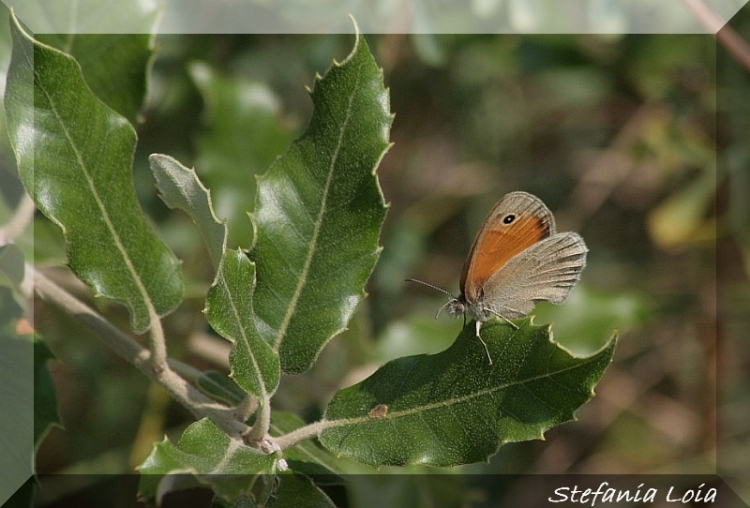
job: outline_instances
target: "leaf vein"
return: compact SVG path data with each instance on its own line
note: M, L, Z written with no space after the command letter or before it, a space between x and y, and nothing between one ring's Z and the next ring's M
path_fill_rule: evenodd
M426 412L433 410L460 404L516 386L520 386L544 378L562 374L569 371L573 371L582 368L590 362L598 360L598 356L594 356L578 364L557 370L557 371L534 376L528 378L495 386L474 392L466 395L419 406L398 411L389 412L384 418L389 419L393 419L415 415L421 415ZM328 421L330 426L334 427L361 423L373 421L367 416Z
M45 87L40 87L46 98L51 110L71 149L74 153L80 169L84 175L88 187L100 212L102 218L113 239L116 248L121 256L130 275L147 308L149 316L149 328L158 316L145 286L132 262L100 194L95 184L92 176L81 153L57 108L53 97ZM35 70L35 77L38 83L44 83L43 78Z
M258 364L257 359L250 346L250 340L247 335L245 327L242 323L241 313L236 304L236 299L230 288L226 283L225 279L222 279L222 285L228 296L227 300L230 304L232 314L235 321L238 325L239 332L241 339L241 346L250 360L255 374L255 378L258 381L259 397L261 401L267 400L266 384L262 370Z
M309 246L298 282L274 341L274 350L278 350L289 326L296 309L297 304L307 280L310 268L314 257L324 218L327 211L327 203L340 151L343 145L343 140L351 120L354 101L358 94L358 88L362 73L361 68L356 75L356 84L353 92L349 97L345 116L339 131L338 138L328 168L322 194L321 202L318 213L313 225L313 231L310 239Z

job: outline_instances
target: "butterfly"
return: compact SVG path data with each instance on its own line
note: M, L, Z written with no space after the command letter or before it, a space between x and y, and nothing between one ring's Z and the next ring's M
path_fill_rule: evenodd
M461 294L457 297L440 288L416 279L407 280L421 283L448 294L451 298L438 312L436 318L444 307L452 317L469 316L475 320L476 336L484 346L490 365L492 361L487 345L479 334L482 324L494 317L501 318L517 329L511 319L526 317L540 300L558 304L564 302L586 266L587 247L582 237L574 232L557 233L554 216L541 199L529 193L518 191L504 195L488 214L478 232L465 261L460 281Z

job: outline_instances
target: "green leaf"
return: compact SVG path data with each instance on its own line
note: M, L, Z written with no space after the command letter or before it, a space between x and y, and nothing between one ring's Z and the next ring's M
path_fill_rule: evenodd
M170 489L167 475L190 474L200 483L211 487L216 494L228 499L236 498L251 489L256 475L273 473L276 462L279 458L279 453L265 454L229 437L210 420L204 419L189 425L176 446L167 439L156 445L149 456L138 468L142 475L139 489L140 493L148 499L159 499L161 495Z
M145 331L158 316L170 312L181 301L183 288L179 262L151 228L137 202L133 185L131 170L136 137L132 125L98 100L85 85L78 64L69 56L36 42L14 24L12 28L13 50L5 99L9 131L22 180L41 211L61 228L66 237L70 268L99 294L125 304L131 312L131 326L138 333Z
M222 257L226 248L227 228L215 215L210 193L204 186L193 169L187 168L170 156L159 154L152 154L149 158L150 166L162 199L170 208L179 208L186 212L198 228L213 264L214 268L218 269Z
M281 356L281 365L284 372L298 373L308 369L326 343L334 336L343 331L364 294L364 286L379 255L378 238L386 209L375 173L376 168L387 147L391 118L388 105L388 93L383 87L381 71L376 65L363 39L358 37L353 51L342 64L335 64L323 78L317 78L312 96L314 112L306 133L259 179L256 210L253 216L257 231L257 240L251 255L257 266L257 285L254 303L257 321L265 339Z
M81 67L84 78L88 86L97 97L132 123L136 122L146 95L148 68L153 55L152 41L153 37L147 33L152 31L156 18L155 14L150 18L144 18L143 33L75 34L38 35L36 40L66 53L75 58Z
M210 194L198 178L194 170L185 167L171 157L155 154L150 157L151 166L162 198L168 206L185 210L197 226L217 270L214 282L207 296L206 305L207 319L215 331L234 344L230 358L232 376L240 387L266 401L278 384L280 373L278 356L262 338L257 330L253 315L252 299L255 286L255 267L242 251L226 251L227 227L217 219L214 212ZM208 379L203 379L204 388L213 389L218 386L207 384ZM223 393L231 397L231 393Z
M196 164L202 179L212 191L219 216L227 218L232 244L248 247L252 245L254 234L252 224L247 219L247 212L253 210L257 191L255 175L264 172L283 151L287 149L292 140L292 129L281 122L279 101L267 84L233 77L225 77L216 72L208 64L196 63L189 67L190 74L205 103L204 120L205 126L196 140Z
M241 250L229 250L224 256L215 281L208 294L206 302L206 312L209 323L218 333L232 342L234 346L230 355L231 377L245 390L256 395L265 403L278 385L280 374L278 354L264 341L257 329L253 316L253 294L255 287L255 267Z
M401 358L388 363L363 382L338 392L327 408L325 419L330 425L320 435L321 444L334 452L371 465L427 464L449 466L486 460L504 443L542 438L545 431L558 424L573 419L575 410L593 397L593 389L613 357L616 339L612 339L599 351L587 357L575 357L552 340L550 327L531 324L531 318L521 322L519 331L500 321L489 322L480 330L495 363L489 364L483 347L476 337L473 321L466 325L454 344L442 353Z

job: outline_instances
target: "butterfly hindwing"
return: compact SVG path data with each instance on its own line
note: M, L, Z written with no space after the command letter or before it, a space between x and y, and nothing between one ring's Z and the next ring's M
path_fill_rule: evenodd
M582 271L586 264L586 255L588 250L581 236L572 232L556 234L533 245L509 261L488 279L483 288L484 307L490 307L498 314L508 319L523 317L532 311L538 301L547 300L554 304L562 303L568 296L572 288L580 278Z

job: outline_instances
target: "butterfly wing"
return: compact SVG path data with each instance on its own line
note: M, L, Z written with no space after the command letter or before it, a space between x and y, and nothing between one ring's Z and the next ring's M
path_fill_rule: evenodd
M486 281L484 288L484 307L508 319L524 317L532 311L537 302L547 300L554 304L562 303L568 296L572 288L579 279L582 271L586 264L586 255L588 250L581 236L572 232L556 234L533 245L510 260Z
M469 303L474 303L478 300L487 281L515 257L543 239L555 234L555 222L552 213L540 199L525 192L513 192L504 196L489 213L473 243L463 269L460 285L462 292ZM506 220L512 216L510 223Z

